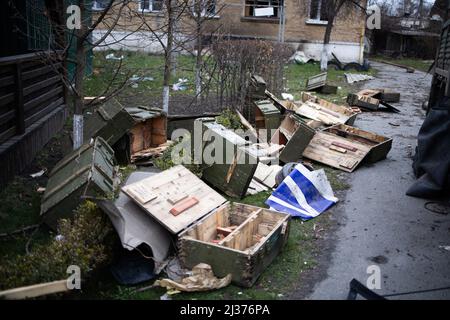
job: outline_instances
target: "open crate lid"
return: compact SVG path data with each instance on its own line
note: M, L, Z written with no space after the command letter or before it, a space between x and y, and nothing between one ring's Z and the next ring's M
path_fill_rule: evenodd
M176 234L182 231L207 214L227 201L227 200L182 165L179 165L153 176L122 187L122 191L126 194L143 209L147 213L157 220L172 233ZM175 206L185 199L193 197L197 199L198 203L175 216L169 211Z

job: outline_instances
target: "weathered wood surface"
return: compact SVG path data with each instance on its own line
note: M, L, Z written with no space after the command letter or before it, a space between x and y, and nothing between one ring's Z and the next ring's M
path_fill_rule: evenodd
M51 294L64 292L69 291L67 284L67 280L60 280L52 282L39 284L23 287L11 289L10 290L0 291L0 299L13 300L19 300L37 297Z
M191 268L202 261L211 265L216 275L221 276L231 273L233 282L241 286L251 287L264 270L278 255L288 239L290 216L270 210L237 203L224 205L216 211L207 216L181 234L179 238L179 255L182 263L186 268ZM217 227L225 228L235 224L239 226L218 243L213 241L217 234Z
M307 146L315 134L315 131L292 115L287 115L281 124L279 129L276 131L271 140L271 143L285 145L279 156L280 160L285 163L298 161L301 158L303 151Z
M392 143L392 139L353 127L345 125L336 125L321 131L317 132L303 153L306 158L349 172L354 171L362 161L371 162L378 161L385 158L391 147Z
M150 215L158 221L171 232L175 234L180 232L196 221L224 203L227 200L207 185L185 167L179 165L151 177L126 186L122 187L123 191ZM200 201L197 204L187 209L177 216L172 215L170 211L174 205L168 200L173 198L180 194L185 194L190 197L194 197Z

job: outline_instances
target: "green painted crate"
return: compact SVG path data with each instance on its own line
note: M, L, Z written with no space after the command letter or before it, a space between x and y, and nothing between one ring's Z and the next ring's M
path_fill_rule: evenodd
M56 229L58 219L71 217L75 208L82 202L84 197L106 197L114 191L117 170L115 166L114 152L104 139L99 137L94 140L92 144L86 143L79 148L68 155L59 162L51 172L41 204L41 213L45 223L53 229Z
M258 160L243 148L251 143L232 131L227 129L221 125L216 123L213 118L204 118L196 120L202 122L202 135L205 139L202 146L202 154L216 143L221 140L223 149L222 148L223 155L221 163L205 164L202 173L202 179L229 196L241 198L245 196L247 190L256 169Z

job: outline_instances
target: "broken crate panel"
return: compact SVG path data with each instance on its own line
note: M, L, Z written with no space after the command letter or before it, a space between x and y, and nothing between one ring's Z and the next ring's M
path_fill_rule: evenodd
M305 86L307 91L310 91L321 88L322 87L326 84L327 77L327 73L325 72L310 77L307 79L306 86Z
M86 143L92 138L99 137L104 139L108 144L112 146L122 138L135 123L134 119L116 99L112 98L107 102L98 107L92 111L85 114L84 127L84 131L83 135Z
M307 92L302 92L301 97L301 102L308 104L310 102L314 103L311 105L319 114L322 112L329 117L334 118L337 123L352 125L357 117L358 112L348 107L340 105L335 104L324 99L318 97ZM320 117L318 115L311 119L315 120L320 121Z
M292 114L288 114L284 119L278 129L271 138L271 143L285 146L278 157L283 163L296 162L301 159L303 151L314 136L315 130L311 128L302 120L296 115Z
M387 103L390 102L399 102L400 98L400 93L392 91L385 89L365 89L360 91L355 94L351 93L347 95L347 103L351 106L355 106L374 111L380 110L380 105L382 105L391 111L398 112L400 111Z
M190 269L200 263L206 263L212 266L215 274L222 277L232 273L232 281L239 285L248 287L252 285L263 271L277 256L287 241L289 233L289 224L290 216L270 210L243 204L227 202L225 198L211 188L195 175L183 166L179 165L146 179L125 186L121 189L148 214L157 220L171 232L178 235L179 256L183 266ZM169 212L180 203L193 197L199 201L176 216Z
M222 157L216 158L217 162L206 165L202 172L202 179L229 196L240 198L244 197L257 166L258 159L246 150L245 146L249 146L251 142L246 140L232 131L213 121L208 118L196 120L201 121L203 130L207 132L202 148L202 154L208 149L216 149L215 154L221 151ZM223 150L216 150L221 146Z
M167 142L167 119L160 109L143 107L129 107L125 108L115 99L111 99L90 113L86 114L84 132L85 141L95 137L101 137L110 144L118 156L119 162L128 162L136 159L133 155L144 150L155 148Z
M392 145L392 139L353 127L340 124L317 132L312 139L304 151L303 156L309 159L349 172L354 171L362 161L371 162L376 162L386 157Z
M128 133L129 139L129 150L131 157L131 162L134 162L144 158L147 158L155 154L158 154L168 147L167 140L167 119L160 109L139 107L131 107L126 109L134 119L135 123Z
M52 228L56 229L58 219L70 217L75 209L81 201L82 197L105 197L112 193L114 189L117 172L115 165L114 153L111 147L102 138L97 137L92 144L84 144L79 149L75 150L58 162L50 174L46 189L41 202L41 215L43 216L44 222Z

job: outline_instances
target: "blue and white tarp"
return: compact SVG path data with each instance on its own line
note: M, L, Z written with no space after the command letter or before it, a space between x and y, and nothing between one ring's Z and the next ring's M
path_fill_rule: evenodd
M335 204L338 200L334 195L329 182L323 169L314 171L310 171L301 164L297 164L293 170L273 192L271 196L264 202L274 210L292 215L307 220L315 217L319 215Z

